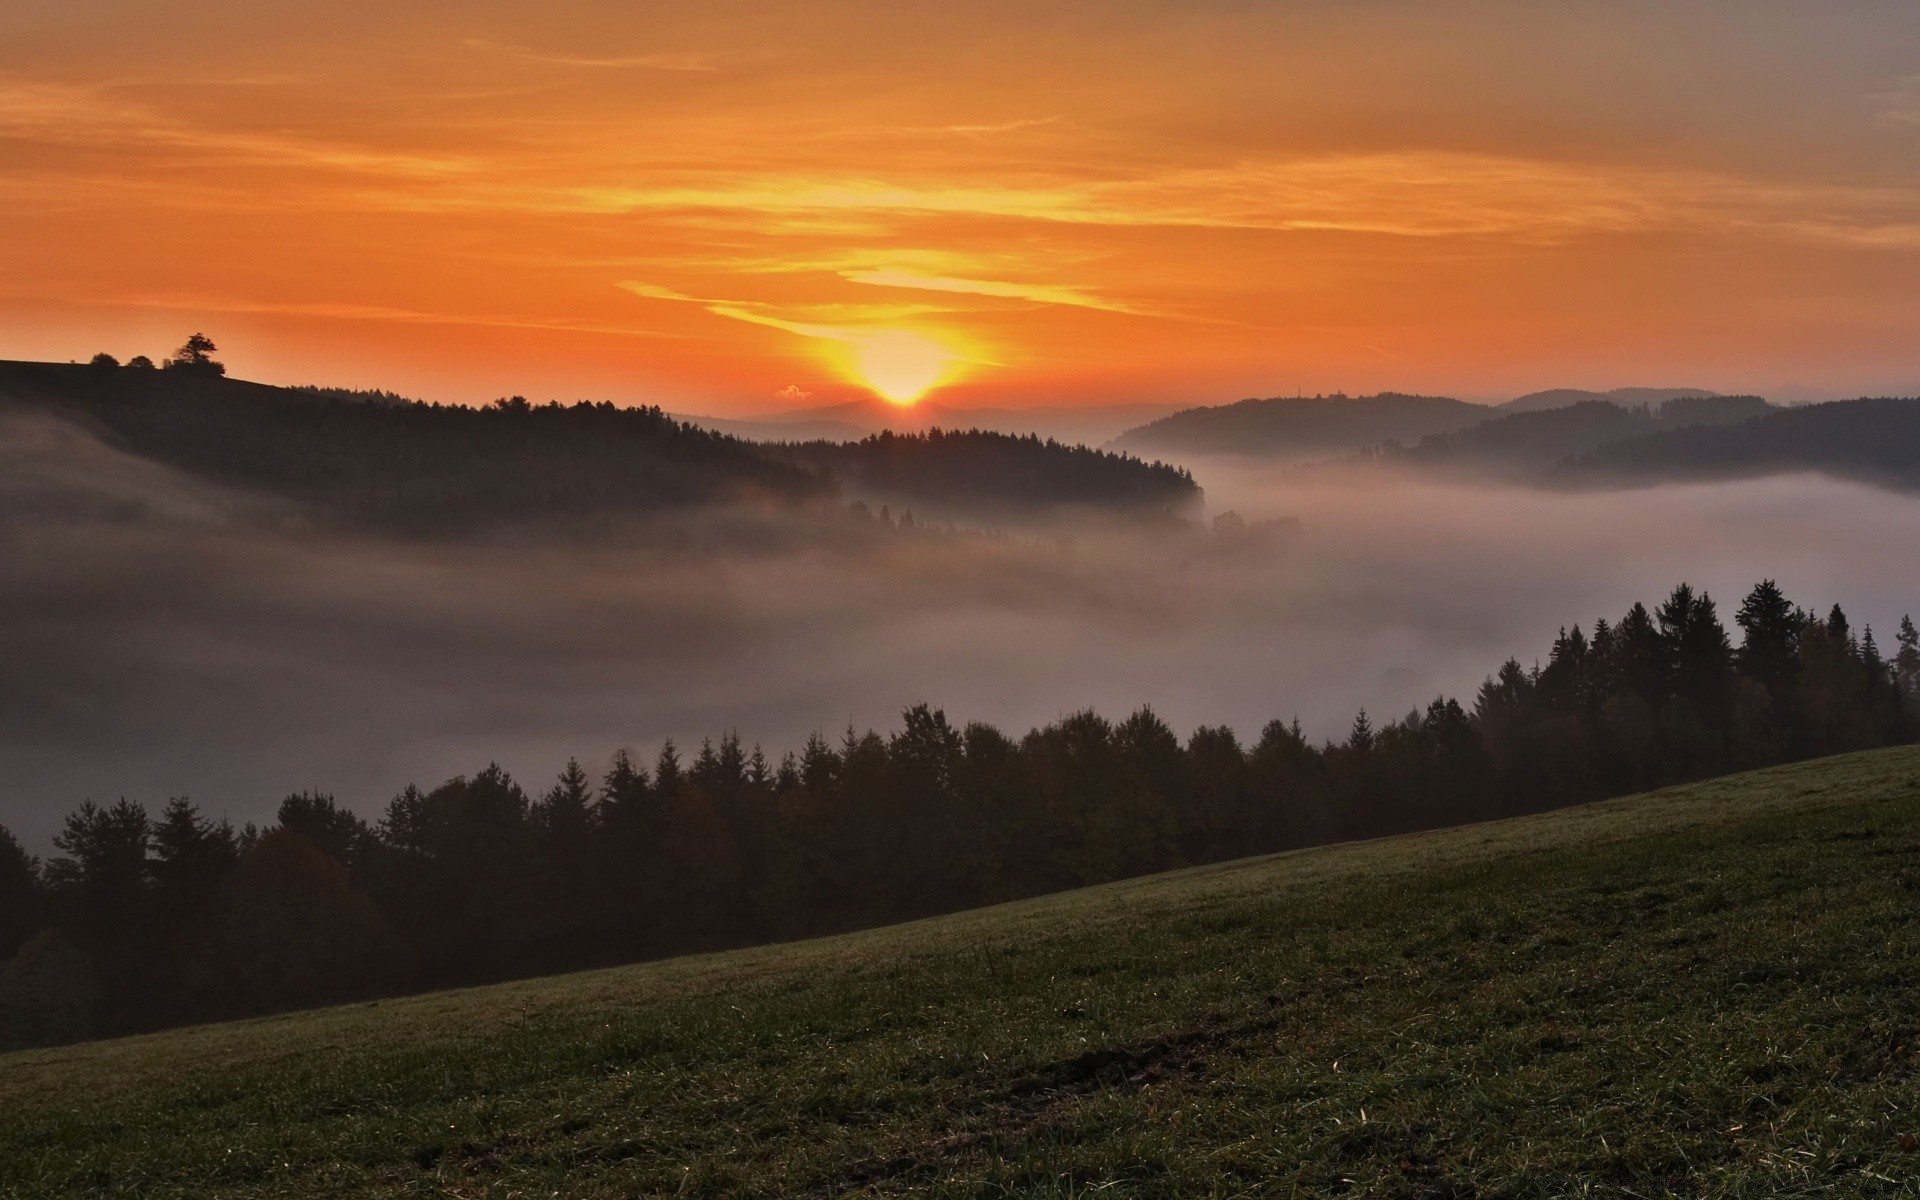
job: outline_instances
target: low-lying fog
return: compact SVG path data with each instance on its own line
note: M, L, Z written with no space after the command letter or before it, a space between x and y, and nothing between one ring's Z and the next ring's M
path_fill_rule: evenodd
M497 760L536 790L572 755L597 768L620 746L650 757L665 736L687 748L728 727L776 752L851 722L890 729L900 708L921 700L1017 732L1086 705L1116 716L1149 702L1180 730L1224 721L1251 738L1268 718L1299 716L1314 737L1343 734L1358 707L1393 716L1444 691L1464 698L1505 656L1538 657L1560 624L1617 614L1684 578L1713 592L1727 620L1748 584L1770 574L1803 604L1840 603L1889 643L1900 613L1920 607L1920 499L1811 477L1583 495L1417 482L1375 474L1273 478L1239 464L1192 462L1214 512L1301 519L1300 536L1279 546L1232 546L1199 538L1082 536L1071 542L899 536L872 550L764 550L684 549L670 553L530 543L422 545L322 534L277 511L117 454L64 425L13 418L0 430L0 820L42 853L61 815L82 800L189 795L238 822L266 817L289 790L328 789L371 816L407 781L429 784Z

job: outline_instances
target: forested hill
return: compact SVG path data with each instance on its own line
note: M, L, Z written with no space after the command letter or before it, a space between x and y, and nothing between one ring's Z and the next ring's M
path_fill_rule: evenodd
M1383 446L1380 457L1406 465L1486 475L1540 477L1569 459L1607 445L1669 430L1694 429L1711 438L1711 428L1731 425L1774 411L1768 402L1757 396L1676 397L1657 407L1627 407L1605 400L1588 400L1563 407L1503 415L1462 430L1423 438L1411 447Z
M1123 433L1111 443L1115 448L1141 454L1226 454L1297 460L1349 454L1387 440L1410 442L1429 435L1464 428L1489 418L1492 409L1446 397L1382 393L1374 396L1249 399L1226 405L1188 409Z
M611 404L533 405L516 398L481 409L413 402L385 394L271 387L202 372L88 365L0 363L0 403L29 404L85 424L121 449L213 481L282 495L336 519L422 533L459 531L512 520L644 512L725 501L797 502L834 495L832 481L804 467L771 459L746 442L673 421L656 408L617 408Z
M1747 478L1807 470L1895 489L1920 489L1920 398L1868 398L1777 410L1739 424L1720 428L1694 427L1655 432L1592 449L1558 471L1559 478L1579 484L1619 486L1693 480Z
M792 461L820 468L838 480L850 492L882 503L918 504L923 515L942 520L1018 520L1024 515L1091 509L1134 516L1149 514L1195 515L1203 494L1187 470L1157 462L1149 464L1128 455L1063 444L1050 439L978 430L948 431L933 429L924 434L881 433L853 443L814 442L783 447L780 452Z
M1659 407L1680 400L1713 399L1721 394L1701 389L1680 388L1622 387L1602 392L1568 388L1551 389L1527 394L1497 406L1502 413L1513 414L1546 411L1594 401L1612 404L1622 408Z
M608 403L532 404L517 396L482 408L414 402L388 393L277 387L226 378L215 369L0 362L0 408L34 408L82 424L119 449L222 484L262 491L297 502L327 520L428 535L549 520L589 521L723 503L784 507L867 497L958 519L986 519L1081 506L1125 513L1182 511L1197 504L1200 492L1185 472L1049 441L981 433L875 438L853 446L768 447L673 419L656 407L621 408Z

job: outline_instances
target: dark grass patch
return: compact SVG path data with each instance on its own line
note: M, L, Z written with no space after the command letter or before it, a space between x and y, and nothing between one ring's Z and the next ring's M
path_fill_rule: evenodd
M860 935L0 1058L0 1195L185 1196L1163 1196L1336 1195L1413 1198L1920 1196L1920 751L1900 750L1835 759L1533 818L1194 871Z

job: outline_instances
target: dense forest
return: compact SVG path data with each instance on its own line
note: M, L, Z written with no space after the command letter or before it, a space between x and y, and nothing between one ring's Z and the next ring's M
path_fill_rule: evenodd
M1203 495L1187 470L1157 462L1146 464L1128 455L1064 444L1032 434L1021 436L977 430L946 431L936 428L925 433L904 435L885 431L853 443L809 442L782 447L777 453L791 461L819 468L853 493L880 502L911 503L940 520L1016 521L1028 516L1051 516L1069 510L1196 516Z
M674 419L656 407L619 408L609 403L535 404L516 396L482 407L420 403L384 392L274 387L225 377L204 338L200 362L177 357L165 367L123 365L103 356L92 364L0 363L0 407L28 407L81 423L121 449L215 482L278 496L319 520L416 536L460 534L520 524L584 523L599 530L610 520L715 505L786 509L859 500L921 506L950 520L983 520L1077 507L1149 517L1196 508L1201 494L1191 477L1179 469L1049 441L980 432L877 437L850 445L773 446L754 443Z
M152 810L127 800L83 804L68 816L45 863L0 832L0 971L0 1046L28 1045L843 930L1264 851L1519 814L1738 769L1920 738L1920 631L1903 619L1890 654L1836 606L1817 616L1763 581L1737 607L1737 646L1711 597L1680 585L1661 604L1559 634L1542 664L1505 663L1466 705L1444 697L1392 721L1359 716L1344 739L1312 745L1294 722L1274 720L1248 745L1229 727L1200 727L1183 742L1148 708L1118 721L1079 712L1018 738L917 705L890 734L850 729L774 759L730 732L685 754L669 743L645 764L619 753L597 780L571 761L550 786L530 792L495 765L427 789L405 787L371 823L325 794L289 795L268 827L236 829L177 797Z

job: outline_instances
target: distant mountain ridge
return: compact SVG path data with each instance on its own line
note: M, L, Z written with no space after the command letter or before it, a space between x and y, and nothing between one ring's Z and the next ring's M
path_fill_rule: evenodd
M1452 398L1388 392L1359 398L1339 395L1292 398L1248 399L1222 406L1190 408L1127 431L1112 441L1112 448L1152 455L1210 454L1266 457L1289 462L1351 453L1384 441L1413 441L1429 435L1463 428L1488 418L1492 409Z
M856 441L880 432L923 433L936 428L948 431L980 430L1013 435L1034 435L1073 444L1098 445L1134 426L1175 412L1176 405L1147 403L1076 406L1040 406L1022 409L956 407L929 400L910 405L896 405L872 398L824 406L790 410L745 419L676 414L680 420L750 440L787 442Z
M1804 471L1900 490L1920 490L1920 398L1865 398L1775 409L1752 419L1725 427L1693 426L1663 430L1595 447L1555 470L1556 481L1585 486L1642 486L1662 483L1750 478Z
M1702 399L1716 397L1722 393L1697 388L1668 388L1622 387L1603 392L1569 388L1552 389L1528 394L1495 406L1499 411L1510 414L1553 410L1587 402L1598 401L1630 408L1643 406L1657 408L1675 399Z
M1584 400L1574 405L1499 415L1463 430L1428 437L1409 447L1385 446L1378 451L1380 459L1425 469L1522 478L1537 476L1565 460L1610 444L1672 429L1729 426L1776 410L1760 396L1675 396L1657 407L1627 407L1606 400Z

